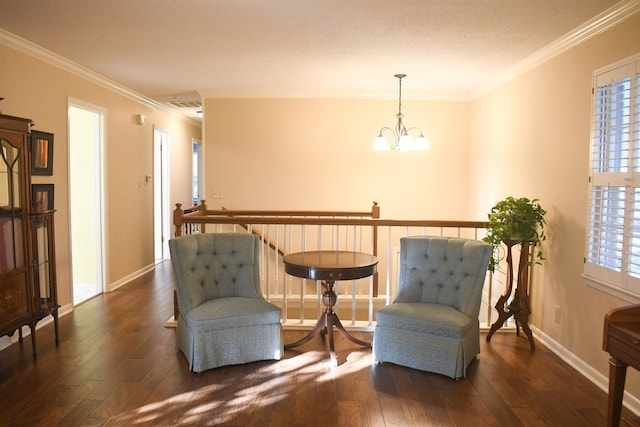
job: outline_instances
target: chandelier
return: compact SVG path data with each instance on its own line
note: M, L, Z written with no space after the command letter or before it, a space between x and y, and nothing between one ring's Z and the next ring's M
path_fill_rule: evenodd
M395 129L388 127L382 127L377 138L375 140L372 149L375 151L387 151L391 150L408 151L421 151L430 150L430 146L428 140L419 128L415 127L406 128L402 121L404 116L401 109L401 97L402 79L407 76L404 74L396 74L395 76L399 82L399 101L397 119L397 123ZM392 143L382 134L387 131L393 132L393 138ZM415 141L408 132L420 133Z

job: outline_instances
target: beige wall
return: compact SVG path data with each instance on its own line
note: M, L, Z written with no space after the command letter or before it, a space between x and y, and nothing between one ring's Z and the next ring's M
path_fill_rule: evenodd
M418 102L402 101L406 125L421 127L431 142L432 150L428 152L373 152L370 147L382 126L394 126L398 101L307 99L205 99L206 197L209 207L282 209L368 210L375 199L381 206L381 215L386 218L479 219L467 217L469 175L467 165L469 108L466 103ZM212 199L213 190L223 190L224 199Z
M67 112L69 97L106 109L106 196L107 218L107 285L112 286L122 279L152 265L154 261L153 238L153 186L145 182L145 175L153 175L153 125L166 130L171 134L171 169L173 173L170 192L171 202L188 200L191 191L190 172L192 138L200 138L200 127L172 113L147 107L136 101L6 46L0 44L0 95L6 99L0 103L2 114L31 118L35 123L35 129L54 133L54 175L50 177L40 176L33 177L33 183L55 183L57 273L60 303L64 306L71 303L68 192L68 127ZM143 127L135 124L135 114L144 114L148 119Z
M470 195L476 199L470 204L485 212L493 201L509 195L539 198L548 212L548 238L543 247L547 259L539 270L532 289L532 320L534 325L563 347L603 375L608 375L608 356L602 349L603 318L609 309L630 304L586 285L582 277L587 208L587 190L591 105L592 71L640 52L640 14L622 24L524 74L472 103L470 134L474 152L474 175L477 179L475 189ZM636 397L640 395L637 372L629 373L628 388ZM554 312L557 305L562 311L560 324L556 323Z

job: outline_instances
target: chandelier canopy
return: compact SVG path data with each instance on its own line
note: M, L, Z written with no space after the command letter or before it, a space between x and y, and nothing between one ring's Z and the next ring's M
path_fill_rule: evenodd
M372 149L375 151L388 151L392 150L407 151L421 151L430 150L429 142L420 129L416 127L412 127L406 128L402 121L403 117L401 100L402 94L402 79L407 76L404 74L396 74L395 76L399 82L399 98L397 118L397 122L395 129L388 127L382 127L377 138L375 140ZM394 134L391 142L382 134L388 131ZM408 132L420 133L415 141Z

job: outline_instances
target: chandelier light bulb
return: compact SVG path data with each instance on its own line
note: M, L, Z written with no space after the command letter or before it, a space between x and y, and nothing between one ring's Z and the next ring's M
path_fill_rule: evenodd
M380 135L375 139L372 149L375 151L389 151L392 149L391 148L387 140L384 136Z
M420 151L426 151L431 149L428 139L421 134L417 139L415 145L415 150Z
M414 144L413 139L410 135L406 134L402 136L401 136L399 140L397 145L397 149L403 151L412 151L414 148Z

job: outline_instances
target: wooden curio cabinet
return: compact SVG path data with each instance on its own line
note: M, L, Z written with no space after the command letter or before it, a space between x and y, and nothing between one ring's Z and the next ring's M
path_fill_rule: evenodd
M31 185L30 171L29 137L31 120L13 117L0 114L0 335L12 335L17 331L22 342L22 327L26 325L30 328L33 352L33 358L37 356L36 345L36 323L48 315L53 315L56 328L56 343L58 342L57 333L57 294L56 290L53 227L53 212L31 213L30 189Z

